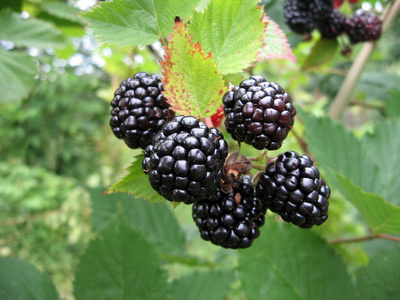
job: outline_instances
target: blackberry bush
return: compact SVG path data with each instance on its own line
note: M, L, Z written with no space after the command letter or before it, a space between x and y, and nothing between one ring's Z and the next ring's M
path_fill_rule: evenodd
M207 201L201 201L193 205L192 210L193 219L200 232L201 238L214 244L227 248L237 249L240 248L247 248L251 246L253 242L260 234L259 228L264 224L265 212L266 211L259 199L255 197L253 184L250 176L245 175L233 185L233 190L229 193L224 193L220 191L213 197Z
M310 228L315 225L320 225L326 221L328 217L328 210L330 193L330 189L326 184L324 180L320 177L320 173L317 167L313 165L312 159L306 155L300 155L293 151L288 151L279 155L275 161L268 164L257 183L256 188L256 195L263 201L267 208L281 216L284 221L292 223L302 228Z
M124 140L127 146L133 149L140 148L144 149L150 144L155 133L161 130L162 126L168 121L172 119L175 114L168 103L162 93L163 89L163 85L158 75L144 72L138 72L132 77L123 81L115 92L114 97L111 103L112 108L111 113L110 125L115 136L120 139Z
M281 86L274 82L267 82L263 76L253 76L248 79L244 80L237 86L223 96L224 111L225 117L225 127L235 140L249 144L260 150L264 149L273 150L279 149L294 124L294 118L296 114L296 110L289 95Z
M355 44L359 42L370 41L374 41L380 38L382 30L382 22L378 16L374 14L360 10L346 20L345 25L345 31L349 38L352 43Z
M214 195L219 187L220 179L222 175L222 166L228 154L228 147L221 132L215 128L209 128L202 122L191 116L177 116L164 125L159 133L154 136L153 141L145 150L145 157L142 164L143 171L148 174L151 185L157 192L168 200L190 204L201 200L205 200Z

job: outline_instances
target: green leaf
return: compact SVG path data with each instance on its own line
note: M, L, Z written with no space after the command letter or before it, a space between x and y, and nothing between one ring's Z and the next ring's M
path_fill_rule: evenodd
M171 289L171 295L173 300L218 300L218 299L222 300L227 299L227 295L230 290L230 285L235 281L232 272L224 271L211 270L201 272L197 271L173 281Z
M363 92L367 97L379 100L383 100L389 97L390 93L394 90L399 88L400 77L397 73L391 72L386 72L380 71L382 72L364 72L361 77L359 82L357 85L357 90Z
M58 18L62 19L75 23L82 23L82 21L78 16L78 15L81 11L81 10L65 3L57 2L49 2L47 3L42 3L41 8L44 11L50 15L54 16Z
M161 250L168 253L178 253L181 255L186 252L186 243L185 234L179 224L171 209L170 203L151 203L147 201L142 201L126 194L118 194L102 195L103 189L97 189L91 191L92 207L92 223L95 230L99 231L108 225L118 212L118 208L120 207L129 224L133 229L143 231L148 239L152 242L158 245Z
M88 246L86 251L80 258L80 262L75 273L74 294L77 300L97 299L101 300L116 299L163 299L167 293L167 278L165 273L161 268L161 262L157 255L157 251L145 238L144 234L133 230L126 222L124 217L120 216L116 216L108 226L102 230L99 234Z
M258 61L267 60L271 60L276 59L281 60L285 59L290 61L297 62L296 58L291 50L290 45L284 32L278 27L280 26L268 17L264 17L264 23L267 24L266 29L266 35L264 41L264 45L261 50L258 56Z
M123 192L134 194L136 198L140 198L144 200L149 200L152 202L162 202L166 201L163 197L156 192L151 186L147 175L143 173L142 166L143 154L138 154L135 158L131 165L127 168L128 174L122 178L116 183L107 189L106 193L110 193Z
M36 74L36 67L31 57L27 53L23 52L5 51L7 50L0 49L0 90L2 91L0 94L0 103L12 101L20 100L27 96L31 88L34 84L36 80L34 77Z
M400 286L399 282L400 274L400 245L392 242L390 244L380 250L378 254L374 255L371 259L367 267L361 268L358 270L356 284L358 294L356 299L371 300L379 299L392 300L398 300L400 293Z
M365 164L374 162L378 167L378 172L372 175L377 182L375 189L368 190L363 188L363 190L381 194L383 198L395 205L400 206L400 201L398 189L400 182L400 140L397 138L393 138L400 136L400 120L388 120L377 125L372 133L369 133L364 136L362 142L362 148L368 153L369 159L363 163Z
M190 115L200 118L207 117L213 115L221 104L222 99L225 89L221 73L217 71L217 67L214 60L209 53L207 56L198 43L194 45L186 27L182 22L177 22L174 28L174 32L168 39L168 46L165 50L165 61L160 62L162 66L164 78L162 79L165 90L164 95L168 100L174 110L177 114Z
M305 61L303 62L302 69L305 70L317 67L326 63L332 61L332 59L335 55L338 49L339 44L336 39L321 39L313 46L311 53L307 57Z
M93 10L82 13L82 15L88 24L90 29L102 40L110 44L115 44L121 47L129 45L147 45L169 35L173 28L175 16L179 16L182 20L186 18L194 7L201 1L198 0L116 0L103 3L93 8Z
M32 300L55 300L60 298L51 279L46 273L41 272L36 268L34 266L22 261L12 258L0 258L0 299L7 300L27 299Z
M188 26L190 35L193 35L193 42L199 42L206 53L211 52L218 66L218 70L225 74L238 73L250 65L256 60L256 56L263 44L264 36L264 29L265 25L262 21L263 13L262 7L257 6L258 0L234 0L230 1L222 0L211 0L206 8L202 11L198 11L193 14L193 18Z
M288 299L292 300L317 299L321 300L330 299L354 299L354 290L351 280L341 259L329 245L310 230L306 230L272 222L265 224L261 231L261 235L254 243L251 248L239 252L239 260L238 275L242 282L243 289L248 299Z
M0 28L3 28L0 32L0 39L11 41L19 47L35 47L41 49L49 47L57 48L65 46L65 43L61 34L61 31L55 27L50 23L37 19L29 19L23 20L17 13L13 13L9 8L0 12Z
M2 10L8 8L12 9L13 11L20 12L22 11L22 4L23 0L14 0L12 1L0 1L0 10Z
M305 137L310 151L316 156L316 164L334 172L328 174L330 183L340 187L334 173L339 173L350 179L363 190L367 192L374 192L380 189L380 184L376 177L378 170L378 165L371 160L367 149L362 145L361 141L342 125L325 117L319 118L312 115L303 113L299 110L300 114L305 126Z
M392 234L400 234L400 207L397 207L386 201L380 196L370 193L366 193L361 190L361 188L355 185L347 178L338 174L337 177L349 201L358 209L362 216L368 224L373 234L381 233Z
M400 90L395 90L397 91L392 91L389 95L387 100L385 104L385 112L389 118L394 118L392 119L399 118L400 118L400 100L399 102L400 96Z

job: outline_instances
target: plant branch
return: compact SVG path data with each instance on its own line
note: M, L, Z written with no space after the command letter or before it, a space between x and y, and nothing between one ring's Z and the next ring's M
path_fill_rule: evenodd
M371 240L377 238L386 239L391 240L396 242L400 242L400 238L394 236L383 234L370 234L366 236L352 238L340 239L332 240L327 243L333 244L350 243L361 242Z
M306 142L302 137L297 134L296 129L295 131L293 127L291 130L291 132L298 142L304 153L308 154L308 146Z
M351 99L351 97L366 65L366 64L375 48L377 41L373 42L364 42L360 52L353 63L330 108L329 113L330 118L336 120L340 118L343 114ZM382 31L384 32L389 26L397 14L400 9L400 0L396 0L387 6L382 16L383 26Z

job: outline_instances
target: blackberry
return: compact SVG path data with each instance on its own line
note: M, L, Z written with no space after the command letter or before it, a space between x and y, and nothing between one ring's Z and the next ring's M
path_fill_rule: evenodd
M317 167L313 165L312 159L306 155L300 155L293 151L288 151L279 155L275 162L269 163L256 184L256 196L262 200L268 209L280 215L284 221L292 223L302 228L310 228L314 225L320 225L326 221L328 217L328 212L330 189L326 184L324 180L320 177L320 173Z
M310 12L314 20L319 21L319 20L323 20L329 17L330 14L332 13L334 9L333 0L308 0L309 4L308 9Z
M327 39L335 39L341 34L344 32L346 19L345 15L340 12L341 11L335 10L328 16L328 17L324 19L317 22L317 28L320 32L322 36L323 37Z
M127 146L133 149L140 148L144 149L150 144L155 133L161 130L162 126L176 114L170 107L162 93L163 89L163 85L158 75L144 72L140 72L131 77L121 82L119 88L115 91L113 100L111 102L112 109L111 114L110 125L115 136L120 139L124 140Z
M374 41L380 38L382 30L382 22L377 15L360 10L346 20L345 25L345 30L351 42L355 44L359 42L370 41Z
M307 34L312 32L315 26L314 19L309 9L309 5L308 1L300 0L286 0L284 7L284 18L285 22L293 32L300 34Z
M228 146L221 132L215 128L209 128L202 122L191 116L177 116L164 125L159 133L154 136L153 141L145 150L145 156L142 163L143 171L149 175L149 180L152 187L161 195L170 201L183 202L187 204L191 204L201 200L206 200L217 192L222 174L222 168L225 160L228 154Z
M232 91L227 92L223 97L225 120L225 127L235 140L249 144L260 150L262 149L275 150L280 148L284 139L286 138L294 123L294 117L296 114L296 110L289 95L285 92L283 88L276 83L272 82L268 82L261 76L253 76L249 79L243 80L239 85L234 87Z
M228 193L218 192L217 195L208 201L201 201L193 205L192 210L193 219L200 232L201 238L214 244L227 248L237 249L240 248L247 248L251 246L253 242L260 234L259 228L264 224L266 210L262 205L261 201L254 196L254 185L251 181L251 177L246 175L234 184L232 192Z

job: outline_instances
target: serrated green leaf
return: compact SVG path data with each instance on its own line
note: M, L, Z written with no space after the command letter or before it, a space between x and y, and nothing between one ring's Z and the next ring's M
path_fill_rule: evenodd
M374 192L380 188L379 182L376 177L378 170L378 165L371 160L367 149L364 148L360 140L354 136L352 132L346 129L344 126L325 117L319 118L312 115L303 113L299 109L300 114L305 126L305 137L310 151L315 155L316 159L317 165L321 166L328 170L332 170L336 173L341 174L350 179L357 185L367 192ZM329 179L328 185L331 183L339 186L336 178L333 173L328 173Z
M60 30L55 27L50 23L37 19L29 19L23 20L17 13L13 13L9 8L0 12L0 28L3 28L0 32L0 39L11 41L20 47L35 47L41 49L49 47L58 48L62 47L66 45L61 34Z
M374 174L375 180L377 181L376 188L370 191L375 193L379 193L385 199L391 203L400 206L400 201L398 189L400 185L400 139L394 137L400 136L400 120L389 120L378 124L375 128L373 132L365 135L362 140L362 148L369 154L369 160L363 162L364 164L374 162L378 167L378 173Z
M400 247L398 243L389 242L392 243L381 248L378 254L374 255L371 259L367 267L360 268L357 273L356 285L357 289L357 297L354 299L373 300L377 299L394 300L398 300L400 293L400 286L399 282L400 274Z
M380 196L370 193L366 193L361 190L361 188L355 185L347 178L341 175L337 174L337 177L348 199L358 210L369 226L373 234L381 233L392 234L400 234L400 207L397 207L386 201Z
M0 103L20 100L27 96L31 88L34 84L36 80L34 77L36 73L36 67L31 57L27 53L21 52L5 51L7 50L0 49L0 90L2 91L0 94Z
M302 68L304 70L313 68L324 64L332 60L336 53L339 45L336 39L323 39L321 38L313 47L311 52L303 63Z
M57 2L49 2L45 3L42 3L41 8L44 11L50 15L54 16L58 18L62 19L75 23L82 23L82 20L77 16L81 11L81 10L65 3Z
M296 58L291 50L290 45L284 32L278 27L280 26L268 17L264 17L264 22L266 25L264 44L258 56L258 61L267 60L271 60L276 59L281 60L285 59L290 61L297 62Z
M292 300L317 299L321 300L330 299L354 299L355 291L345 266L341 259L327 243L310 230L305 230L274 222L265 224L261 229L261 235L253 244L251 248L239 252L239 261L238 274L247 299L288 299Z
M234 0L230 1L220 0L211 0L206 8L202 11L195 12L191 21L188 25L190 35L193 35L193 42L199 42L206 53L211 52L218 66L218 70L225 74L237 73L249 66L256 60L256 56L263 44L264 36L264 29L265 25L262 21L263 13L262 7L257 6L258 0Z
M31 264L12 258L0 258L0 299L7 300L27 299L32 300L56 300L60 298L51 279L46 273L41 272Z
M88 24L90 29L102 40L110 44L115 44L121 47L129 45L147 45L169 35L173 28L175 16L179 16L182 20L186 18L194 7L201 1L197 0L113 0L115 1L106 2L93 8L93 10L82 13L83 17Z
M390 93L389 92L389 96L385 104L385 112L389 118L394 118L392 119L399 118L400 118L400 100L399 102L400 96L400 90L397 90Z
M176 300L218 300L218 299L222 300L227 299L227 295L230 290L230 286L234 281L233 273L228 271L221 271L211 270L201 272L197 271L173 281L171 289L171 299Z
M134 194L136 198L139 198L145 200L149 200L152 202L162 202L166 201L163 197L158 194L151 186L147 175L143 173L142 166L143 154L138 154L135 158L131 165L127 168L128 174L122 178L116 183L107 189L106 193L126 192L127 193Z
M209 53L207 56L198 43L194 45L186 27L182 22L177 22L174 28L174 32L168 39L168 46L165 50L165 61L160 62L163 70L163 81L165 90L162 94L167 98L173 109L177 114L190 115L200 118L207 117L213 115L221 104L221 100L225 90L221 72L217 72L217 67L214 60Z
M74 295L77 300L97 299L101 300L118 299L164 299L168 291L167 281L167 276L161 268L161 262L157 255L155 247L149 243L141 232L135 231L127 224L124 217L120 216L116 216L108 226L101 231L98 235L88 246L86 251L80 258L80 262L76 270L74 286Z
M147 201L142 201L126 194L117 194L103 195L104 189L91 190L92 208L92 223L95 230L99 231L106 227L113 218L118 212L118 207L122 208L123 215L125 216L129 225L136 230L142 230L150 241L158 245L161 250L168 253L180 253L182 256L186 251L186 243L185 234L176 219L171 209L171 205L167 203L154 203L152 204Z

